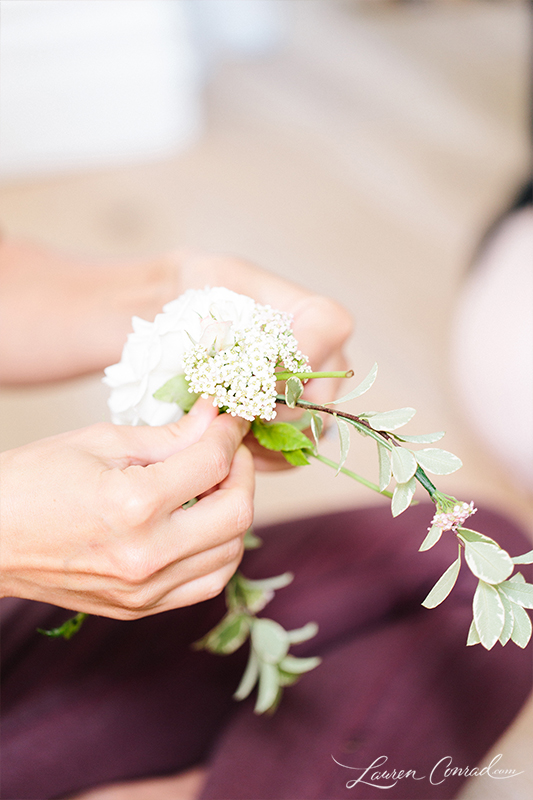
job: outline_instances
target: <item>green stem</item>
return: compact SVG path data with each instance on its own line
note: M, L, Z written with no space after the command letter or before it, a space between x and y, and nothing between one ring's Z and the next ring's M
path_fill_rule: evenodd
M295 405L304 409L316 410L333 416L337 416L347 420L351 424L363 435L369 436L392 451L392 437L385 431L380 432L374 431L366 420L349 413L317 404L312 403L303 399L299 399ZM276 395L276 403L287 405L284 395Z
M378 493L387 497L392 498L392 493L386 490L380 491L379 486L375 484L363 477L344 467L340 467L340 472L359 482L368 488ZM336 469L340 466L335 462L324 456L317 453L306 452L306 455L311 456L330 467Z
M275 373L277 380L286 380L291 377L296 377L302 380L306 380L316 378L348 378L353 377L354 373L352 369L348 371L313 372L296 372L284 371Z
M419 466L418 467L414 476L428 493L433 501L434 499L434 495L438 490L428 477L424 470Z

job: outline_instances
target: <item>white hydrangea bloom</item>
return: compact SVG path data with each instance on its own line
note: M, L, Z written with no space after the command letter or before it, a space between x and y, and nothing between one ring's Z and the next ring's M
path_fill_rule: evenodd
M307 359L300 353L290 327L291 316L257 304L250 298L223 288L207 288L203 290L189 290L176 300L168 303L152 323L137 318L133 319L133 332L128 338L120 362L106 369L104 381L112 390L109 402L113 421L117 424L137 424L160 425L178 420L184 412L177 404L164 402L153 397L154 393L173 377L184 374L191 384L191 391L213 397L213 404L249 420L259 416L268 420L275 416L275 367L296 371L308 371Z

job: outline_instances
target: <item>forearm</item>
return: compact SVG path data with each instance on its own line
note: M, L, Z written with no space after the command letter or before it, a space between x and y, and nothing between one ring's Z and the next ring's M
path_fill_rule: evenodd
M131 318L134 314L151 320L164 304L181 292L178 259L172 256L142 261L91 263L26 243L6 240L0 244L0 294L2 306L0 317L0 381L5 384L36 383L64 379L100 370L119 359L127 335L131 330Z

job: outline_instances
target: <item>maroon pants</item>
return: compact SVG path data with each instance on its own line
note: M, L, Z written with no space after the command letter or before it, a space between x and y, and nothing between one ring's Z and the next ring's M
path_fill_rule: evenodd
M289 570L295 573L294 583L279 592L263 613L291 629L313 620L320 624L318 637L293 648L294 655L322 655L323 663L287 690L275 715L254 716L252 698L238 705L231 698L247 659L246 648L226 658L191 650L190 645L218 621L223 613L223 598L128 623L92 616L71 641L46 640L34 630L59 624L70 613L41 603L11 599L3 600L3 799L8 800L42 800L63 797L99 784L174 773L201 762L210 763L209 778L201 800L328 800L387 797L391 800L435 800L455 797L464 777L446 774L444 769L473 767L510 723L525 700L532 682L530 648L523 652L513 644L487 652L479 646L465 647L475 583L465 566L452 595L436 610L423 609L420 602L457 553L452 534L428 553L417 553L433 510L421 504L392 521L388 507L359 510L278 525L261 531L264 547L246 555L242 571L251 578L267 577ZM507 519L481 510L475 517L476 528L493 537L515 555L532 547ZM502 758L499 768L514 768ZM520 569L531 580L530 567Z

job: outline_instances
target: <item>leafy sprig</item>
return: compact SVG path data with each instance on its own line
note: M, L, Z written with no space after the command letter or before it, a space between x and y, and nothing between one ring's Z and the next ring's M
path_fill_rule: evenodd
M378 368L376 363L365 378L349 393L322 406L303 399L304 382L312 378L351 377L353 372L303 372L277 371L276 380L285 382L285 393L277 395L275 403L303 411L301 418L291 422L266 422L256 417L252 423L252 432L259 444L269 450L280 452L289 463L298 466L308 465L314 459L357 481L391 500L391 511L395 518L413 503L417 484L424 489L436 506L436 514L418 551L423 552L435 547L445 531L456 537L458 555L421 603L428 609L436 607L447 598L455 585L464 561L478 581L473 600L473 619L465 642L469 646L479 643L489 651L498 641L502 646L511 641L524 648L532 636L532 623L525 609L533 609L533 585L527 583L521 572L512 573L516 565L533 564L533 551L513 557L493 539L464 526L464 522L477 510L472 506L440 492L427 474L450 475L462 466L460 459L448 451L434 447L415 449L412 445L433 444L445 436L443 431L428 434L406 435L397 432L414 417L415 409L408 407L382 412L370 411L354 414L338 409L337 405L357 399L369 390L376 379ZM284 687L295 683L302 674L319 665L319 657L297 658L289 653L290 646L313 637L317 631L316 623L309 623L299 630L286 631L278 622L258 615L271 600L275 591L289 585L293 576L288 573L255 582L236 572L226 588L227 614L193 647L224 655L233 653L248 640L250 649L248 663L234 696L238 701L248 697L257 684L256 714L277 708ZM353 431L376 440L378 462L378 484L345 468ZM192 392L184 376L175 376L155 393L157 399L178 404L186 413L199 396ZM323 426L323 415L333 416L338 430L340 451L338 463L324 456L318 450ZM87 614L78 614L58 628L40 632L49 636L69 638L78 630ZM251 550L262 543L250 530L245 537L245 546Z

